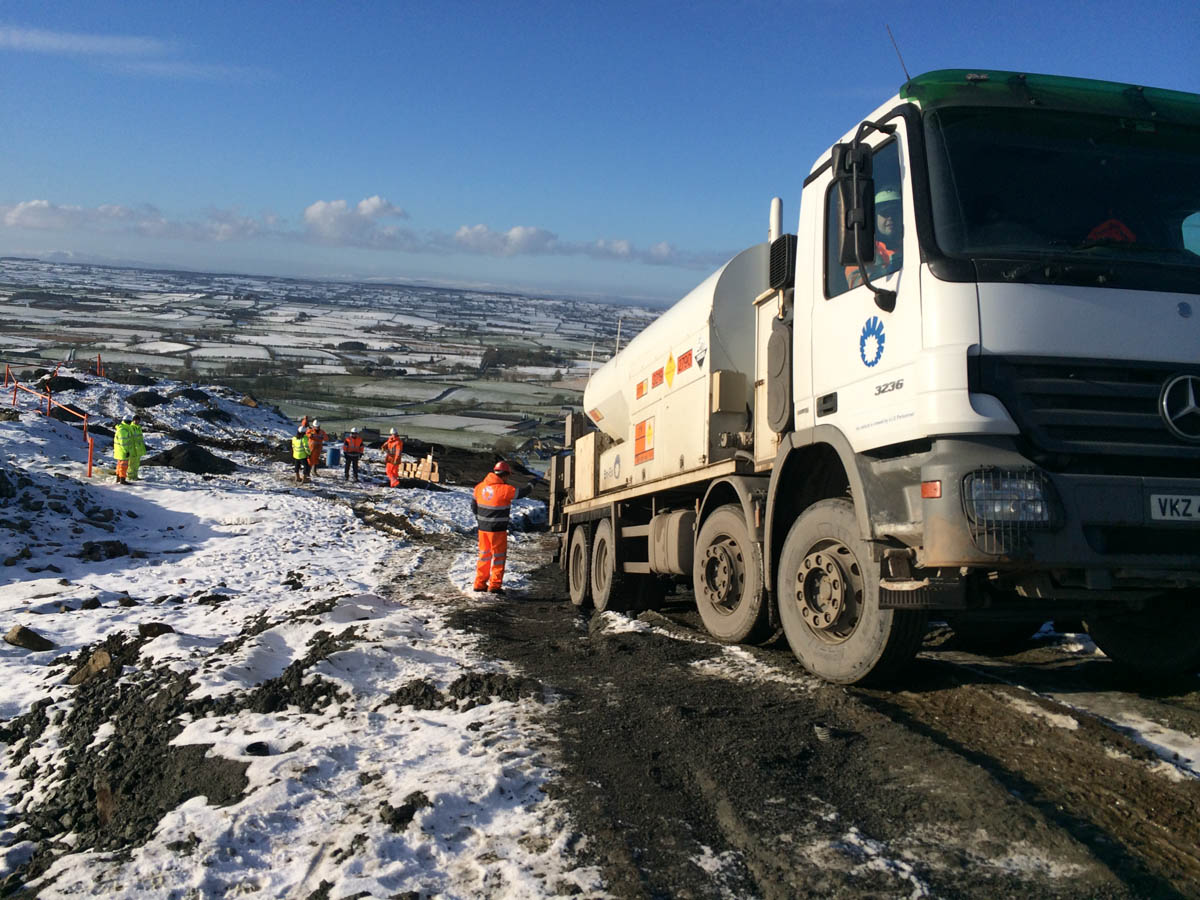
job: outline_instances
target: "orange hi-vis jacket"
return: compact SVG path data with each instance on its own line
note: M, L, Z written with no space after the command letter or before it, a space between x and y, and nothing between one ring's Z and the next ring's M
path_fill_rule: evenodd
M383 446L383 450L385 458L385 462L390 465L398 465L402 462L403 442L399 437L394 435L389 437Z
M343 442L343 450L347 458L361 457L364 451L364 443L362 437L356 434L352 434L346 436Z
M506 532L508 528L511 503L517 498L528 496L532 490L532 484L526 484L519 489L504 482L502 478L493 472L488 474L483 481L476 485L472 504L472 512L476 515L479 532Z
M313 450L318 452L325 441L329 438L329 434L322 429L318 428L310 427L307 432L309 440L310 446Z
M869 276L873 278L889 272L893 258L898 251L890 249L881 241L876 241L875 261L866 265ZM858 265L844 267L848 285L851 289L863 284Z

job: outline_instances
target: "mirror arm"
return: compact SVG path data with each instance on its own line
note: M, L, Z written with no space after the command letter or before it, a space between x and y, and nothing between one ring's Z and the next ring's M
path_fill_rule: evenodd
M867 135L873 131L877 131L883 134L890 135L895 133L897 126L894 124L885 124L868 121L863 121L858 128L852 142L852 146L858 146Z
M873 284L868 275L857 237L857 233L862 226L856 222L856 233L855 248L859 274L864 284L874 295L875 303L880 310L891 313L895 309L897 296L896 291L880 288Z
M882 311L891 313L895 308L897 296L895 291L877 287L871 281L862 257L860 236L863 222L855 222L855 253L859 274L865 286L872 291L876 305ZM862 121L850 146L857 148L871 131L877 131L883 134L892 135L896 130L897 125ZM858 166L852 168L853 195L857 197Z

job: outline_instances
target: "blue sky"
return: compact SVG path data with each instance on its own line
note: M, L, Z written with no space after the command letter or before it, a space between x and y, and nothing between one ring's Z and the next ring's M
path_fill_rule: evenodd
M787 228L794 229L801 182L820 151L897 90L904 77L883 25L890 24L912 74L940 68L995 68L1101 78L1200 92L1200 5L1193 0L1137 3L794 3L452 2L341 3L7 2L0 4L0 253L42 255L63 251L85 258L271 274L429 281L569 294L664 300L681 296L727 256L765 237L769 199L783 196Z

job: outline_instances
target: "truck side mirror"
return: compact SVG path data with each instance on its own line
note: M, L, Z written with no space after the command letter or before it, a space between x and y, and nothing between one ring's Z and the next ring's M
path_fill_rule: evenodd
M833 148L832 159L834 180L837 185L843 214L843 225L839 242L839 261L842 266L853 266L874 261L875 253L875 241L874 184L872 174L873 155L870 147L862 144L836 144Z

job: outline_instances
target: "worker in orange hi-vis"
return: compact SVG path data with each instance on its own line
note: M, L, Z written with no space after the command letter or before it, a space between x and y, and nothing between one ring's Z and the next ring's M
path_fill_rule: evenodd
M394 488L399 486L399 470L402 460L404 441L397 435L396 428L391 428L387 439L382 448L385 461L385 468L390 486Z
M502 460L496 463L492 471L475 488L471 508L477 519L479 552L473 590L503 594L502 584L506 563L509 518L511 505L514 499L529 496L533 487L533 481L517 489L507 482L512 473L509 464Z
M324 442L329 439L330 435L322 429L318 420L314 418L309 427L307 433L310 451L309 460L311 472L314 476L321 462Z

